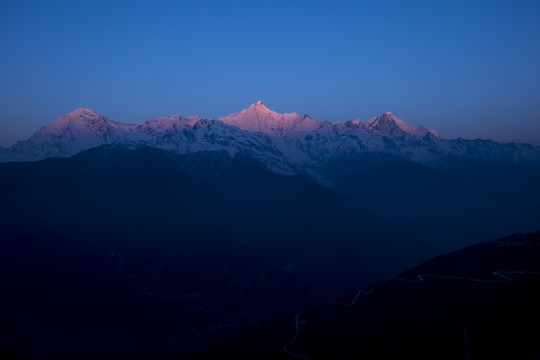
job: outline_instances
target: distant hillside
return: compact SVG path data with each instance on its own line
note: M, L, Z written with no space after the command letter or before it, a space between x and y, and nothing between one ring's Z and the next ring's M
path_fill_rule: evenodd
M425 359L537 359L540 355L540 330L537 325L540 321L540 232L528 234L517 234L501 239L475 245L453 253L437 257L409 270L378 286L361 290L346 297L318 307L301 309L285 317L268 322L249 332L218 343L196 355L193 359L392 359L398 358Z

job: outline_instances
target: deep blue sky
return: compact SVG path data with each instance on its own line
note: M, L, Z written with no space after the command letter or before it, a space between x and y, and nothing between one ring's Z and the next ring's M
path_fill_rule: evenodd
M241 110L261 98L270 109L282 112L308 113L313 117L334 122L359 118L365 120L389 110L411 124L435 128L443 137L490 138L502 141L540 142L540 1L312 1L70 1L1 0L0 8L0 145L8 145L31 134L41 126L78 107L87 107L114 120L133 123L153 117L177 113L186 116L197 114L206 118L214 118Z

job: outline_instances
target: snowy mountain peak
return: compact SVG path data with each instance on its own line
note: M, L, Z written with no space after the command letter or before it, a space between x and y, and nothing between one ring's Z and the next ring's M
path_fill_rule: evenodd
M399 123L405 123L404 121L398 118L393 114L390 112L384 112L378 119L378 121L386 122Z
M250 106L249 108L245 109L246 110L261 112L274 112L271 110L267 107L266 108L265 104L260 100Z
M105 119L102 115L96 113L89 109L85 108L79 108L67 114L59 117L52 123L49 125L58 124L66 124L76 122L83 122L89 120L102 118Z
M177 114L158 118L152 118L148 120L145 121L145 123L159 121L172 121L191 122L195 122L200 120L201 119L198 115L187 117L183 117Z
M88 132L93 133L106 131L106 128L114 127L118 127L119 124L108 119L102 115L98 114L87 108L79 108L65 115L59 117L53 122L40 129L37 133L38 135L55 134L65 133L67 130L71 131Z
M435 130L431 129L431 131L430 129L426 135L435 137L437 139L442 139L441 137Z
M367 127L367 125L360 119L356 119L349 122L351 123L357 127L361 129L366 129Z
M144 122L140 124L135 125L135 129L141 130L146 133L156 133L156 134L169 132L173 132L186 127L193 127L197 122L202 119L198 116L193 116L185 118L179 115L175 114L170 116L165 117L155 118L149 119Z
M374 122L378 120L378 117L376 116L368 120L368 122L366 124L367 127L371 127L371 126Z
M91 110L83 107L81 107L63 116L72 116L70 117L79 116L95 116L100 115Z
M161 117L165 119L176 120L182 120L183 118L183 117L177 114L172 114L174 115L171 115L167 117Z
M259 100L259 101L248 108L237 113L231 114L227 116L219 118L218 120L226 124L245 130L255 132L262 132L269 135L282 136L288 133L296 127L304 118L295 113L285 113L281 114L269 109Z
M53 157L68 157L88 149L108 144L120 144L131 148L143 145L180 153L187 153L203 151L227 151L231 154L242 152L264 162L269 168L278 173L291 174L300 171L325 181L323 175L317 175L317 166L335 158L369 152L387 152L401 156L408 160L423 163L432 163L445 154L457 156L530 162L540 165L540 148L529 145L507 145L490 142L442 139L435 131L419 126L411 126L388 111L364 123L360 119L335 124L295 113L281 114L267 108L261 100L244 110L215 120L201 119L197 116L185 117L174 115L150 119L138 124L124 124L111 120L86 108L80 108L58 118L52 123L43 127L28 139L20 141L6 149L0 149L0 161L33 161Z
M415 127L409 124L398 118L390 112L385 112L379 117L373 118L367 122L367 127L375 132L385 135L394 136L404 136L408 135L413 136L424 136L428 133L428 129L421 126Z
M65 115L59 117L53 122L44 126L32 135L29 139L15 143L6 151L0 154L0 161L34 161L52 157L66 157L74 155L84 150L107 144L114 143L120 140L129 130L132 125L125 125L115 121L111 121L102 115L85 108L79 108Z

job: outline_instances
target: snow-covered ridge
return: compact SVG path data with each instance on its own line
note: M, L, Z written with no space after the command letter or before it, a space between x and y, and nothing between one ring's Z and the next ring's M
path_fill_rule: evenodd
M420 136L424 136L430 133L435 137L440 138L440 136L433 130L429 130L421 126L414 127L408 124L402 120L398 118L389 112L385 112L382 116L371 119L366 125L367 128L381 134L395 136L402 136L409 135Z
M128 147L147 146L179 153L187 153L212 150L224 150L232 154L239 152L261 161L276 173L289 174L303 173L318 178L317 169L323 164L341 156L372 152L390 153L408 160L428 165L438 163L447 156L540 165L540 147L526 144L502 144L487 140L442 139L434 130L429 130L421 126L412 126L388 112L365 123L359 120L333 124L327 121L316 120L307 115L300 116L296 113L280 114L269 109L260 101L242 111L214 120L202 119L196 116L184 117L177 115L151 119L132 125L113 121L88 109L80 108L43 127L28 139L17 143L6 149L0 148L0 161L33 161L53 157L68 157L91 148L108 144L118 144Z
M260 100L248 108L237 113L232 114L219 118L218 120L232 126L253 132L262 132L272 136L283 136L289 134L303 134L317 130L323 126L325 122L311 118L308 114L301 116L296 113L287 113L281 114L268 109Z
M267 108L261 100L244 110L217 119L228 125L252 132L262 132L270 136L303 135L324 128L330 128L336 125L354 128L388 136L424 136L429 132L437 136L433 130L428 130L422 126L414 127L388 112L379 117L375 117L365 124L359 119L343 123L333 124L329 122L314 119L306 114L302 116L296 113L278 113ZM201 118L197 116L185 117L178 115L150 119L136 125L126 124L111 120L86 108L80 108L58 118L53 122L41 128L33 137L48 135L59 135L67 132L78 133L88 132L97 135L126 131L131 132L139 131L159 133L188 127L192 128Z

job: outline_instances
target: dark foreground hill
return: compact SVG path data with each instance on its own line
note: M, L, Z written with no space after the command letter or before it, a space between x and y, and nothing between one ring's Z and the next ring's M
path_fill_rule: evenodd
M93 148L69 158L52 158L35 162L0 164L0 282L3 286L0 301L0 347L37 357L55 359L153 359L186 358L217 341L249 329L299 308L319 305L380 282L432 256L497 235L539 227L538 172L534 169L472 166L466 170L437 171L391 155L346 156L320 170L336 181L334 187L322 186L308 176L279 174L271 171L265 163L242 153L217 150L181 154L145 146L125 147L117 144ZM291 330L288 320L284 332Z
M150 148L126 149L119 146L106 146L87 151L66 159L49 159L37 162L0 164L0 223L1 227L0 272L2 295L0 302L0 347L30 355L53 359L184 358L215 341L306 305L321 303L381 279L428 253L419 241L405 236L388 221L373 216L349 199L300 176L285 176L272 173L262 163L239 154L235 156L219 151L180 155Z
M421 359L535 359L540 357L540 308L540 232L528 234L517 234L501 239L475 245L453 253L437 257L407 271L384 283L321 306L302 309L282 318L267 323L249 332L218 343L195 356L194 359L392 359L400 358Z

